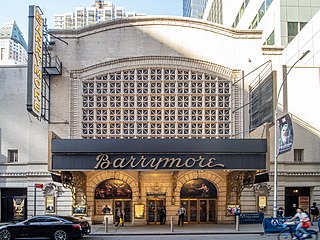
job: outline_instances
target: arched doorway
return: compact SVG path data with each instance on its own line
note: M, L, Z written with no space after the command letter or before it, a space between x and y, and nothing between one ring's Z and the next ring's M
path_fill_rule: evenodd
M110 179L102 182L96 187L95 192L95 215L103 215L105 214L103 210L107 205L111 213L113 213L114 219L115 222L116 210L118 208L124 211L125 215L124 216L124 222L131 222L132 218L132 212L131 214L132 204L132 190L130 186L125 182L121 180L117 179Z
M210 182L206 180L201 178L197 178L189 181L184 184L181 189L180 194L181 204L187 209L187 213L185 217L185 222L192 223L212 223L216 222L216 210L217 190L215 186Z

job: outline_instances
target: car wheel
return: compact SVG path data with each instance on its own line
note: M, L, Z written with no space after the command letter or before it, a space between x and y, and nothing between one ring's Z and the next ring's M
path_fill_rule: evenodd
M10 240L11 239L11 235L10 231L5 229L6 230L1 230L0 233L0 240Z
M63 230L59 230L55 231L53 239L56 240L67 240L68 238L67 233Z

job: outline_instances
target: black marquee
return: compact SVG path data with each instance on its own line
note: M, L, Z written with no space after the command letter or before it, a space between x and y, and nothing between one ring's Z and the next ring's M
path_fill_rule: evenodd
M73 170L169 170L222 169L255 170L266 170L266 161L267 143L265 139L52 139L52 162L51 166L53 171Z

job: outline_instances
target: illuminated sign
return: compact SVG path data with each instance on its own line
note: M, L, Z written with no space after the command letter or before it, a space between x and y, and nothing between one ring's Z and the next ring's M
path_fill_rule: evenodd
M42 55L43 43L42 39L43 35L43 24L42 13L39 7L31 5L33 6L29 6L29 30L28 53L28 77L27 81L28 85L27 90L27 110L35 116L39 118L41 117L41 111L42 81Z

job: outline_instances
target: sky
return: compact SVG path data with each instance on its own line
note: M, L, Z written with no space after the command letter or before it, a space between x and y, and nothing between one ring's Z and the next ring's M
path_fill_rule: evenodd
M95 0L10 0L0 0L0 28L6 23L15 19L27 42L28 28L28 5L36 5L40 7L44 14L44 18L47 18L48 28L53 28L54 15L66 12L71 12L75 11L75 8L80 6L85 7L92 6ZM147 15L163 15L182 16L182 4L183 0L113 0L114 5L124 7L126 11L133 11L139 13L144 13Z

